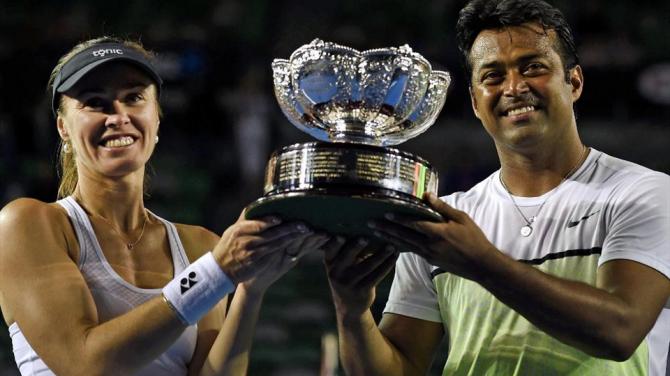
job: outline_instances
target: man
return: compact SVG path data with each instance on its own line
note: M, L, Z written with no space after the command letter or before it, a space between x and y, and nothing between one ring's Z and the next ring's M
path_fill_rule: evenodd
M670 375L670 177L584 146L578 134L573 106L582 93L584 81L569 27L560 12L541 0L473 0L461 11L456 30L469 79L473 111L495 143L502 168L467 192L457 192L442 199L426 197L431 206L445 217L442 223L416 221L391 214L371 224L380 237L392 243L387 250L364 258L365 241L338 250L333 244L327 246L326 262L337 313L344 370L353 375L424 375L430 367L434 351L445 334L449 337L449 355L443 371L444 375ZM390 268L394 246L414 250L400 256L385 313L377 328L369 309L374 297L374 287Z

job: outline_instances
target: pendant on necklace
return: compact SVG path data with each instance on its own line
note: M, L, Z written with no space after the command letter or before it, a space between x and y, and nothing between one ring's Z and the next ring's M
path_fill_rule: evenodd
M520 229L520 233L523 237L527 237L530 236L533 230L533 228L529 225L525 225Z
M135 246L131 243L127 243L126 245L128 249L128 250L132 250L134 247Z

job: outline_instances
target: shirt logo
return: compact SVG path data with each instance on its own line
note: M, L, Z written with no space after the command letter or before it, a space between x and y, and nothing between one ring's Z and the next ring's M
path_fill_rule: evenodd
M586 215L579 219L575 221L569 221L567 225L568 228L570 228L574 227L578 225L583 221L600 212L600 210L598 210L596 211Z
M119 49L99 49L92 52L92 55L98 57L103 57L108 54L112 54L123 55L123 50Z
M197 276L195 272L191 272L188 274L188 278L183 278L180 280L181 292L182 295L186 293L189 290L195 285L198 283Z

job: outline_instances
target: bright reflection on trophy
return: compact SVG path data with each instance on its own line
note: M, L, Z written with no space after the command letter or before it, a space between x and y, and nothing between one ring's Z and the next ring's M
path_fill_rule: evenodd
M267 165L263 197L247 207L246 218L256 218L273 214L288 220L297 219L306 221L314 227L333 234L370 236L366 221L393 212L434 220L442 218L421 200L425 192L437 193L438 181L437 173L426 160L410 153L387 147L401 143L427 130L435 121L445 101L450 79L448 72L433 71L428 61L409 47L375 49L362 52L343 46L317 39L295 51L288 60L278 58L272 63L275 94L282 111L293 125L321 141L291 145L274 152Z

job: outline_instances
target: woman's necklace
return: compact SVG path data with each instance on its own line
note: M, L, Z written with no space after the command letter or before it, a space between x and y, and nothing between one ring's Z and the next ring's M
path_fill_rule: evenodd
M515 208L524 220L526 224L521 228L519 232L521 236L526 237L530 236L533 231L533 224L545 204L548 200L558 189L582 164L589 148L582 144L582 152L579 159L570 171L566 174L548 197L542 202L534 215L528 218L522 211L502 178L502 174L499 174L499 178L502 185L508 194Z
M124 236L123 236L121 232L117 230L115 226L111 222L105 218L99 215L92 214L92 215L101 219L108 224L111 229L123 240L128 250L133 250L136 245L141 241L146 227L147 221L148 216L145 209L143 212L144 216L144 220L142 226L140 234L136 240L132 242Z
M90 216L99 218L105 222L124 242L128 250L133 250L134 248L141 240L145 231L146 225L148 221L148 215L146 209L143 209L143 222L140 234L137 239L133 242L128 239L106 218L88 211L89 210L83 209ZM83 207L81 203L83 201L76 192L73 194L73 198Z

